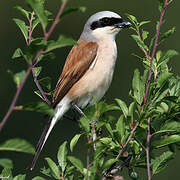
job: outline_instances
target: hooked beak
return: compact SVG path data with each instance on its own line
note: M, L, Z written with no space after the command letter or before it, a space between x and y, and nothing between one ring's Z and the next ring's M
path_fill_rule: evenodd
M129 22L124 21L121 23L115 24L115 27L118 28L128 28L132 26L133 25Z

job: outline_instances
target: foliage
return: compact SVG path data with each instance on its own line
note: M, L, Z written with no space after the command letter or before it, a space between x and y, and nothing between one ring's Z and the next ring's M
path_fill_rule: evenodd
M180 139L180 77L173 74L168 66L168 62L179 53L172 49L166 51L158 50L156 48L175 32L175 27L171 28L167 31L163 33L160 31L163 24L163 20L166 9L173 0L159 0L160 20L157 24L155 36L142 28L151 21L143 21L139 22L135 16L127 14L127 16L134 26L130 28L135 32L131 36L142 52L142 55L132 54L142 61L144 69L143 73L136 69L132 81L132 89L129 93L132 101L129 105L121 99L116 98L116 104L110 105L102 101L98 104L95 100L95 105L87 107L84 111L86 116L80 118L79 123L81 131L72 138L70 145L65 141L58 149L56 162L49 157L45 158L48 165L41 170L42 174L53 179L73 180L84 179L94 180L97 179L122 179L121 170L128 169L130 179L138 179L139 177L137 168L143 168L147 169L147 175L149 180L155 175L166 169L168 163L175 155L176 151L179 147ZM25 105L17 106L22 110L28 110L53 115L53 109L49 106L52 102L47 97L46 90L51 96L51 78L47 77L39 77L43 67L39 65L40 61L54 57L54 55L51 51L57 48L73 45L76 43L73 39L64 35L60 35L57 41L48 39L60 19L66 15L77 10L84 11L84 7L68 9L61 13L57 19L53 20L49 18L52 13L46 10L44 0L26 0L26 3L32 8L28 11L19 6L16 7L24 16L29 24L22 20L15 18L14 21L20 29L26 41L27 47L23 49L17 48L12 57L14 59L19 58L23 59L28 64L29 68L15 74L11 73L13 79L17 86L17 92L20 93L21 89L24 85L29 72L32 72L37 88L34 92L43 100L40 102L35 102ZM14 140L9 140L0 146L0 150L8 148L12 150L33 153L33 148L25 142L16 139L17 143L12 146ZM77 145L80 138L84 137L87 141L87 165L74 155L74 149L79 148ZM26 175L20 175L13 177L11 170L13 166L11 160L5 159L0 159L0 165L5 167L0 176L4 177L9 176L9 179L25 179ZM44 37L33 37L33 31L40 23L42 27ZM43 180L43 177L37 176L32 180ZM16 145L21 143L25 143L24 149ZM62 1L62 7L66 6L66 0ZM112 111L116 111L118 117L113 115ZM47 31L48 24L50 27L49 31ZM14 105L17 99L13 99ZM157 150L161 152L158 156ZM13 111L8 111L8 115Z
M16 138L8 140L1 144L0 145L0 151L10 151L21 152L30 154L34 154L35 153L35 149L34 148L30 143L25 140ZM4 167L5 168L12 168L13 166L13 162L9 159L4 158L0 158L0 166Z

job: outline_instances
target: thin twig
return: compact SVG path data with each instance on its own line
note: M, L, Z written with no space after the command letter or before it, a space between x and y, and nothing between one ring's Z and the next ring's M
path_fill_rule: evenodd
M45 38L43 39L48 40L49 37L54 30L54 29L60 20L60 17L62 13L63 12L66 5L68 1L69 0L65 0L67 1L64 1L59 10L55 19L55 20L47 33L45 33Z
M137 123L131 131L130 135L127 140L125 144L124 146L123 144L123 147L120 151L116 158L117 159L119 159L123 153L129 142L132 138L132 137L134 134L134 133L139 125L139 123Z
M150 146L151 134L150 130L151 124L151 119L149 116L148 121L148 131L146 145L146 158L147 166L148 180L151 180L152 178L151 168L150 155Z
M48 32L47 34L44 30L44 40L46 40L47 41L54 30L56 26L60 20L60 17L68 1L69 0L66 0L61 6L59 9L59 10L55 19ZM37 59L38 59L37 57L36 61L33 61L33 64L32 73L34 81L42 96L44 101L48 104L51 105L51 103L47 97L45 92L43 90L38 81L36 76L34 72L34 67L35 67L37 63ZM40 54L37 54L38 56L39 57L43 52L41 49Z
M23 80L18 87L15 95L7 112L0 124L0 132L6 123L7 121L7 120L11 114L14 109L15 106L20 94L23 87L24 87L25 83L28 78L31 71L31 67L29 67L26 72L26 74Z
M32 73L34 81L42 96L42 100L46 102L47 104L51 105L51 103L48 99L45 93L39 83L36 74L35 76L34 67L35 67L37 63L34 63L33 66L31 61L30 66L32 66ZM34 15L34 12L31 13L31 18L29 20L29 36L28 40L29 39L27 43L28 47L30 45L32 41L32 37L33 29L32 24L34 17L35 13ZM41 50L37 55L34 60L35 61L37 62L37 60L42 53Z
M123 162L119 165L113 169L111 171L109 174L115 174L119 171L122 170L126 165L127 167L131 159L131 156L128 156L125 160L124 162Z
M43 100L44 101L49 105L51 105L51 103L47 97L45 93L39 83L37 77L34 72L34 68L32 68L32 73L34 81L42 96Z
M164 6L161 12L160 18L158 26L156 33L155 40L151 57L150 62L150 67L149 71L148 78L146 85L144 99L144 104L147 104L147 101L149 90L151 79L153 72L152 68L153 62L157 48L159 44L158 43L161 27L163 20L167 7L172 1L173 0L170 0L168 3L168 0L165 0ZM146 145L145 152L146 150L146 156L147 168L148 180L152 180L151 166L150 153L150 148L151 134L150 130L151 126L151 119L149 116L148 121L148 132L147 136Z
M34 12L31 13L31 18L29 20L29 38L27 39L29 39L27 43L27 45L30 45L32 40L32 36L33 30L32 24L34 17Z
M143 51L143 52L147 59L151 59L150 58L148 54L144 48L142 47L139 48ZM137 35L138 35L142 42L144 42L139 31L136 31Z
M92 121L90 124L91 128L92 139L93 143L93 148L95 152L96 150L96 142L97 138L96 129L96 123L97 125L96 121Z
M129 142L132 138L134 134L134 133L139 125L139 123L137 123L131 131L131 132L125 144L124 144L122 149L121 149L116 157L117 160L119 160L121 156L125 150L125 149L129 143ZM108 175L113 170L116 165L116 163L113 163L110 168L103 173L102 180L105 180Z
M148 78L145 90L144 100L144 104L147 104L147 100L149 91L150 83L153 72L152 67L155 54L157 50L159 37L161 27L162 23L166 10L166 9L168 5L168 0L165 0L164 8L162 9L159 22L158 27L156 33L155 41L154 44L152 53L150 61L150 66L149 71Z
M6 123L9 117L13 111L18 99L22 89L24 87L25 83L27 80L29 76L32 69L33 68L34 68L37 63L37 61L39 57L43 52L41 49L36 55L32 62L33 62L31 67L31 65L27 68L26 74L23 80L18 87L15 95L8 110L0 124L0 132ZM58 12L58 13L54 22L50 28L49 32L45 35L44 39L47 40L48 40L48 39L59 21L59 18L63 11L66 5L68 0L66 0L61 6L59 11ZM30 38L31 40L32 35L31 33ZM32 29L31 30L32 32ZM45 93L44 94L45 96Z
M88 148L87 153L87 168L86 179L88 180L88 177L90 165L90 154L91 150L92 149ZM87 139L88 137L88 144L92 143L91 142L91 137L88 136Z

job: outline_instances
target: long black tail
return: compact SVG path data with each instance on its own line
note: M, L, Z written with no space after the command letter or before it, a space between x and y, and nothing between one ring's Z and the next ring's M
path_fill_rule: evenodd
M43 132L37 145L36 149L36 153L33 158L30 170L34 170L32 169L34 168L39 155L42 150L43 147L47 139L56 123L58 119L59 119L69 110L70 106L69 99L65 99L65 100L59 103L54 116L51 118L49 120L46 126L45 127Z
M50 127L51 123L51 119L50 117L47 124L46 124L41 136L36 146L36 152L34 156L33 155L33 159L31 163L30 170L33 170L35 166L40 153L44 144L45 138Z

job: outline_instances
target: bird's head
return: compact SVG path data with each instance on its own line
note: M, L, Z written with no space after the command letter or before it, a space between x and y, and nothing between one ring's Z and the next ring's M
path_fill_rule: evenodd
M82 32L81 38L84 39L93 40L91 41L101 40L107 38L112 38L114 39L115 37L121 29L130 27L131 25L131 23L123 20L119 14L109 11L101 11L91 16L86 23L84 27L83 34Z

